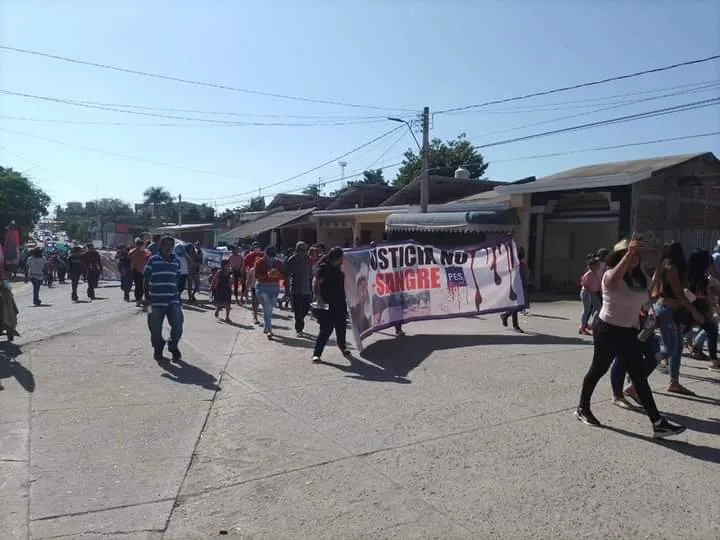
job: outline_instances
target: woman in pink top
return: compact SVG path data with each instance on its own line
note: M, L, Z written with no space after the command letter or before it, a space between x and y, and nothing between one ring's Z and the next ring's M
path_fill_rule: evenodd
M644 370L642 342L638 340L640 309L649 302L648 279L640 266L639 242L623 240L616 245L605 261L608 269L603 276L601 285L603 304L593 332L594 350L592 362L583 382L579 405L575 413L577 419L590 426L601 426L600 422L591 412L590 405L593 392L600 379L609 369L615 356L622 359L641 403L653 425L653 437L658 438L676 435L684 431L685 427L670 422L661 416L657 408Z
M592 314L600 311L600 302L598 296L601 290L601 279L598 275L598 269L600 264L600 260L594 257L588 260L587 269L580 280L581 286L580 297L583 307L583 311L581 317L581 324L579 330L579 334L589 335L591 334L589 321Z

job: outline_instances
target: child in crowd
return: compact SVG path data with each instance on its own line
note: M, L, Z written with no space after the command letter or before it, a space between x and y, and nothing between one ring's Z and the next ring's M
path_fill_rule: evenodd
M215 274L211 286L213 292L214 302L216 307L215 316L217 318L221 309L224 309L226 314L225 321L230 323L230 312L232 300L233 286L232 268L229 260L222 260L220 269Z
M581 286L580 297L583 307L580 324L579 334L586 335L591 335L590 317L595 313L599 313L600 307L598 296L601 290L601 278L598 278L598 269L600 265L600 261L597 257L592 257L587 260L587 268L580 281Z

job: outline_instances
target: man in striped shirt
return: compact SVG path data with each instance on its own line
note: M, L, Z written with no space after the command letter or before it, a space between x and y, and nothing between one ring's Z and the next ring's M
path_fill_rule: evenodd
M150 331L155 360L160 363L166 361L163 355L165 341L162 335L163 322L166 317L171 328L168 349L174 361L179 361L182 357L178 347L182 334L184 320L178 290L178 281L180 274L180 262L173 252L174 242L173 237L163 237L159 245L159 253L150 257L144 271L145 299L148 309L148 326Z

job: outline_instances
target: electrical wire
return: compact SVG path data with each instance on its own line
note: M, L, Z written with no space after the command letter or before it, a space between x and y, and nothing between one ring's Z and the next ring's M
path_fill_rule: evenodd
M506 133L540 125L551 123L578 117L583 117L588 115L636 104L661 99L694 93L703 92L720 88L720 82L709 84L704 87L664 94L659 96L654 96L633 100L620 104L610 105L587 111L550 119L517 126L510 128L487 133L481 136L486 136ZM470 138L478 138L478 136Z
M85 104L64 99L30 94L0 89L0 94L51 102L86 108L150 117L204 123L212 125L247 126L281 126L285 127L300 126L304 127L321 126L335 126L365 124L381 122L387 121L384 119L371 119L348 121L327 121L305 122L238 122L234 121L171 115L158 113L128 110L102 106Z
M416 112L411 109L403 109L351 103L322 99L317 99L236 87L222 84L200 81L121 67L51 54L33 50L14 47L4 45L0 45L0 49L28 55L37 56L59 61L109 70L123 73L175 82L237 92L266 97L319 104L341 106L353 108L369 109L389 111L395 111Z
M565 133L631 121L698 109L714 105L720 103L720 98L712 98L691 103L644 112L625 116L558 129L515 138L498 141L481 145L474 145L474 149L481 149L534 139L547 136Z
M434 114L443 114L452 112L463 111L499 104L518 101L584 88L630 79L646 75L668 71L680 68L704 63L720 59L720 54L716 54L711 56L644 70L606 78L543 91L539 91L518 96L489 101L477 104L445 109L435 112Z

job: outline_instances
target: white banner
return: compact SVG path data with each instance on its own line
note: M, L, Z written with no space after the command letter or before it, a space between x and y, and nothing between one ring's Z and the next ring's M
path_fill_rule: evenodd
M378 245L372 248L345 249L344 267L346 293L355 343L358 349L362 351L362 339L377 331L402 323L508 311L526 307L524 284L515 242L512 237L506 237L488 243L460 248L441 248L424 245L411 241Z

